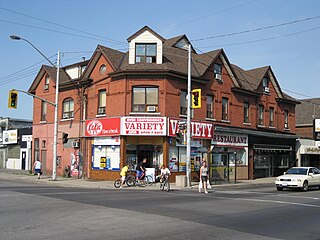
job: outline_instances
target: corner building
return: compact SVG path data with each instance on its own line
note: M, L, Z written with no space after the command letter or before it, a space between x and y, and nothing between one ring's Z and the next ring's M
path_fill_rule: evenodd
M129 52L124 52L98 45L89 61L84 61L62 68L62 79L59 88L59 131L68 133L69 142L64 144L60 138L58 142L58 174L63 174L65 166L76 163L73 169L75 178L84 175L90 179L105 180L113 180L118 177L121 168L126 162L135 165L145 157L148 159L147 166L150 174L156 175L158 167L162 164L168 165L174 176L186 173L186 158L185 131L183 127L187 114L188 39L185 35L165 39L150 28L146 26L128 38ZM223 49L200 54L192 48L192 89L201 89L201 108L192 110L191 135L191 163L192 179L198 179L202 158L208 158L211 176L217 181L273 176L295 164L295 105L300 103L282 92L277 80L270 66L246 71L230 63ZM34 103L34 138L46 142L48 147L52 143L53 109L35 98ZM55 79L52 68L43 66L29 90L49 99L54 97ZM45 149L45 157L49 173L52 161L51 149ZM45 121L39 119L45 115Z

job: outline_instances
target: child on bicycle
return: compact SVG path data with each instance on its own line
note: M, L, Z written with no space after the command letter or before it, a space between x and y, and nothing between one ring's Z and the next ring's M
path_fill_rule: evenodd
M161 177L160 175L160 180L161 182L165 180L165 178L168 178L170 174L171 174L169 169L167 168L165 164L162 164L160 169L161 171L160 173Z
M126 175L129 169L129 164L126 164L121 170L120 174L121 178L121 183L120 188L122 188L125 181Z

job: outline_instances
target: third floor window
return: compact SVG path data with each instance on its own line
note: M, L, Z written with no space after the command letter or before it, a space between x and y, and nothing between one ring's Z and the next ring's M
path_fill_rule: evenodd
M155 63L156 61L156 44L136 44L135 49L136 50L135 53L136 54L135 59L136 59L136 63Z
M271 107L269 109L269 125L270 127L274 127L274 109L275 108Z

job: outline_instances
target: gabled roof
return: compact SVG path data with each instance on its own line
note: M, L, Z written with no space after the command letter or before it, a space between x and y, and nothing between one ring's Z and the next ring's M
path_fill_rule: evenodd
M127 41L129 42L136 37L142 33L146 31L148 31L158 38L159 39L164 42L165 40L165 39L149 27L147 26L145 26L139 30L128 38Z
M28 91L29 92L35 92L35 91L44 75L47 74L48 74L51 80L55 83L56 83L57 71L55 67L48 66L46 65L42 65L42 66L33 82L30 87ZM63 68L60 68L59 83L61 85L62 85L71 81L70 77L68 75Z
M296 105L296 110L295 114L296 118L296 124L297 126L302 125L313 125L313 119L317 119L320 118L320 98L313 98L309 99L302 99L300 100L301 104Z

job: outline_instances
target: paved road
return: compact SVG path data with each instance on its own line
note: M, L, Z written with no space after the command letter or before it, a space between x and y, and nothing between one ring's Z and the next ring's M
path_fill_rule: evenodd
M99 239L227 239L244 239L248 240L265 239L312 239L320 239L319 219L320 207L320 190L312 190L308 192L289 191L277 192L273 186L232 187L222 188L208 194L200 194L195 190L175 190L169 193L156 190L148 190L128 188L123 190L87 188L72 188L49 185L38 182L22 182L18 180L12 181L1 179L0 184L0 239Z

